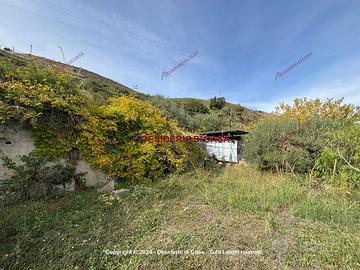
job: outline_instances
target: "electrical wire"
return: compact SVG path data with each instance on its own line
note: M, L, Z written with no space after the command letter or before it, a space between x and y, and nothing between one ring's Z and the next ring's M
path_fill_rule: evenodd
M131 35L135 39L143 42L147 42L156 47L161 48L165 50L171 50L182 57L189 55L189 52L186 52L163 42L161 42L154 40L142 35L129 30L120 28L95 18L90 19L84 14L75 13L68 9L59 6L44 0L41 1L41 3L48 8L52 10L56 10L69 15L75 18L87 21L91 24L95 25L94 22L98 24L98 25L102 25L111 30L118 33L125 33ZM203 57L204 61L215 65L219 65L218 63L214 62L206 57Z
M72 12L68 9L59 6L49 2L45 0L39 1L45 4L46 7L52 10L57 10L79 19L88 21L89 23L94 24L94 22L103 25L116 32L122 32L130 34L136 37L137 40L146 41L150 42L151 44L160 48L172 50L182 56L186 56L189 54L181 50L172 46L166 45L165 46L157 41L155 41L144 36L128 30L123 29L94 18L90 20L85 16L81 14ZM246 72L236 72L239 74L256 81L257 82L274 85L274 86L278 86L278 84L271 82L265 81ZM216 65L214 66L219 66L219 64L210 60L209 61L206 57L202 57L205 58L205 64L206 62ZM220 65L220 69L224 72L226 71L224 67Z
M171 50L176 53L182 56L188 55L188 53L171 46L162 44L149 38L128 30L122 29L97 19L88 19L88 17L82 16L62 7L56 5L43 0L42 3L47 8L52 10L56 10L60 12L65 13L75 18L88 21L91 24L95 25L94 22L95 22L106 27L110 30L119 33L127 33L131 35L135 39L139 41L145 41L149 43L153 46L167 50ZM250 74L242 71L243 72L235 72L229 75L237 75L237 78L241 78L254 81L263 85L264 86L272 88L274 90L281 90L281 85L276 83L261 79ZM19 6L13 5L6 2L0 1L2 3L25 11L46 19L51 20L71 28L76 28L82 31L93 35L93 32L87 31L83 29L56 19L45 16ZM225 72L224 67L215 62L210 61L205 58L204 63L210 63L221 67L221 71ZM133 50L134 48L126 44L122 43L123 46ZM198 68L191 64L189 68L193 68L203 70L202 68ZM238 85L245 85L249 83L243 82L238 83ZM118 43L120 42L111 38L107 37L108 39ZM296 90L292 88L287 87L287 89Z

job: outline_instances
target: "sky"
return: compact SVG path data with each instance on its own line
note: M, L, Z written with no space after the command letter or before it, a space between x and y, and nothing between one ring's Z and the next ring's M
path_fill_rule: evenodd
M26 1L22 0L0 0L0 46L15 47L16 51L28 53L32 44L32 53L62 62L61 45L67 61L80 53L85 54L72 64L92 71L142 92L153 95L158 94L167 97L188 97L206 99L222 95L227 101L254 109L271 112L282 101L290 103L297 97L317 98L344 98L346 103L360 104L360 1L355 0L341 1L330 0L306 1L282 1L254 0L250 1L170 0L92 0L64 1L40 0ZM170 70L195 52L199 53L168 76L161 79L163 72ZM310 57L294 67L280 78L276 78L276 73L281 72L309 53Z

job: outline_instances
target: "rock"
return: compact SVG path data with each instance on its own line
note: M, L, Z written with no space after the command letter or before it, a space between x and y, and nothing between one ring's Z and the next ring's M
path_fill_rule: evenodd
M71 182L66 182L63 184L54 185L54 189L58 190L69 191L74 191L75 189L75 181L69 181Z
M129 189L121 189L119 190L114 190L110 193L114 196L119 196L126 195L131 192L130 191Z
M99 192L105 192L110 193L114 191L114 180L112 180L103 186L99 188L98 189Z

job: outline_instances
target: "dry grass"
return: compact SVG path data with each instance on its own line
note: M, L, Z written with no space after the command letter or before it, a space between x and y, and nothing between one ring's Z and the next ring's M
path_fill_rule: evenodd
M359 269L360 265L359 194L354 192L340 191L318 185L316 189L305 180L282 175L263 174L245 166L236 166L217 173L199 170L196 174L175 176L163 180L150 186L139 185L132 188L131 196L118 199L98 194L91 190L78 194L67 194L59 198L1 207L3 214L1 218L1 266L5 269L270 269ZM224 255L208 254L211 249L223 250L262 251L262 255ZM157 250L190 250L205 251L203 255L156 255ZM133 250L153 250L153 255L130 255L126 256L105 254L106 250L116 251ZM60 205L59 200L66 202Z

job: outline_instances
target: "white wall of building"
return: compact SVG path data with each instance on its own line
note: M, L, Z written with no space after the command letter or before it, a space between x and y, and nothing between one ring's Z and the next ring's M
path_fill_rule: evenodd
M211 159L212 155L213 157L214 155L217 160L229 162L233 162L238 163L237 146L238 142L235 140L227 142L207 142L205 143L206 151L206 155L207 159Z

